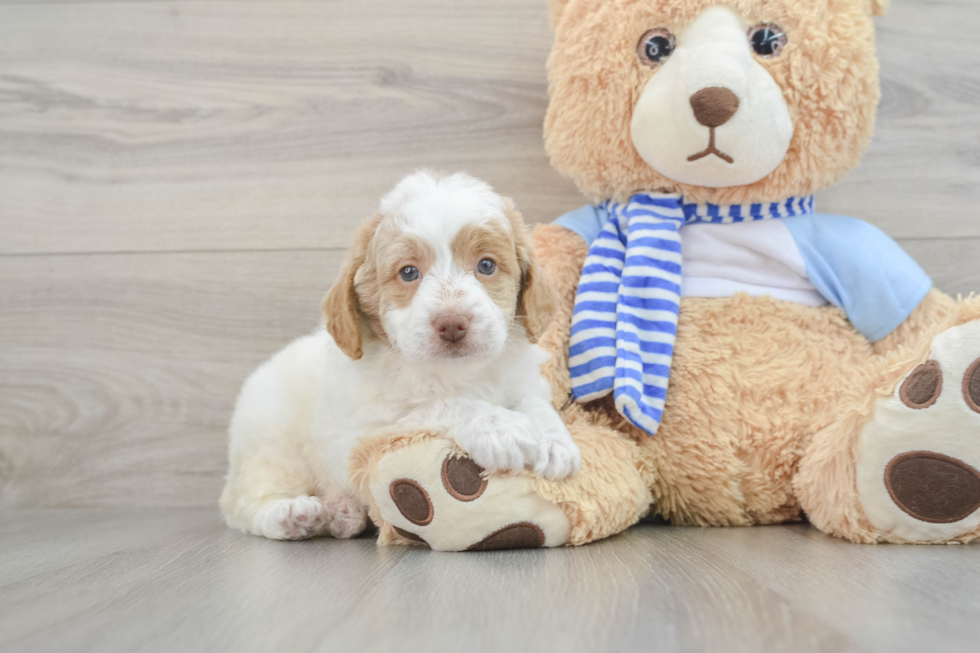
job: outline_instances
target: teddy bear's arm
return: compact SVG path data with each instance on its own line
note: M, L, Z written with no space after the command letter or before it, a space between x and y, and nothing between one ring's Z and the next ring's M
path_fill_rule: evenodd
M933 336L943 329L949 318L957 309L956 301L945 293L933 288L925 297L907 319L889 335L873 344L874 352L882 356L901 347L913 347L924 340Z

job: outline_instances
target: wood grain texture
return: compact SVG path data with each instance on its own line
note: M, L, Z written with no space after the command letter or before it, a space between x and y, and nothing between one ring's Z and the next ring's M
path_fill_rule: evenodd
M514 195L531 221L547 221L583 203L572 185L550 170L540 138L547 97L544 65L550 43L544 0L408 0L310 0L282 2L159 1L0 3L0 252L171 251L344 246L354 224L373 210L379 195L417 165L469 170ZM980 73L974 40L980 6L971 0L902 0L879 23L884 94L878 132L862 166L836 187L819 195L821 209L869 219L896 237L977 236L975 208L980 200Z
M5 97L0 134L0 230L10 235L0 243L3 252L136 251L344 246L354 225L373 211L381 194L415 166L469 170L516 197L526 213L547 221L580 202L573 187L550 169L542 146L541 129L546 101L544 63L551 43L544 1L361 0L300 2L146 2L2 6L0 17L0 97Z
M282 543L246 536L226 529L212 510L153 510L135 511L0 511L0 614L0 647L5 651L239 651L541 651L795 651L919 653L924 650L975 651L973 619L980 605L976 592L961 590L980 581L976 547L865 547L831 539L803 526L743 529L683 529L643 525L612 539L577 549L449 554L402 548L377 548L370 538ZM71 541L56 537L67 527L76 535Z
M200 254L83 255L0 258L0 408L0 504L42 506L130 505L214 505L226 464L226 428L239 386L250 371L284 344L320 325L319 300L336 275L343 254L341 250L321 252L239 252Z

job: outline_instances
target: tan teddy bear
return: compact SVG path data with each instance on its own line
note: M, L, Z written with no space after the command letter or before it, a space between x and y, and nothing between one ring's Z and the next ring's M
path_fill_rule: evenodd
M558 314L539 343L554 354L547 370L558 406L584 457L579 474L553 483L528 474L485 475L441 434L409 434L366 441L355 453L350 470L386 543L423 542L438 550L582 544L620 532L649 513L682 525L736 526L807 520L822 531L858 542L967 542L980 531L980 299L954 300L934 289L923 272L881 231L851 218L815 214L811 194L837 181L856 164L871 136L879 93L873 17L884 14L888 0L648 0L550 0L555 42L549 63L551 101L544 131L554 168L572 178L592 204L532 232L537 254L561 298Z

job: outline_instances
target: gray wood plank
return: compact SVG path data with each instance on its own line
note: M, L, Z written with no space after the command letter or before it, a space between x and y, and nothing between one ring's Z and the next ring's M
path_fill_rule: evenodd
M980 4L966 0L903 0L892 3L888 16L877 20L883 94L876 135L860 166L838 185L818 195L818 210L867 219L897 238L977 236L978 224L975 207L980 197L980 162L975 145L980 139L980 72L974 34L980 23ZM942 43L941 47L909 47L913 43Z
M377 549L370 537L349 541L271 542L226 530L212 511L158 510L139 511L29 511L0 513L0 548L20 556L31 544L24 533L50 539L62 526L88 521L88 532L103 531L100 541L78 538L76 559L34 557L29 576L11 578L0 568L0 646L6 651L403 651L407 650L540 651L871 651L974 651L973 615L980 601L969 588L977 580L976 547L867 547L830 539L804 525L745 529L683 529L643 525L604 542L577 549L444 555L417 549ZM154 531L152 518L170 524L171 532Z
M973 621L980 610L980 597L968 589L980 581L977 547L961 546L922 547L895 545L864 546L830 538L806 526L794 526L775 534L756 535L758 528L712 530L707 533L691 530L677 531L678 538L696 546L710 540L713 554L721 564L727 563L825 623L831 623L851 641L866 650L972 650L976 648L976 636L961 627ZM728 555L743 548L752 554Z
M161 251L344 246L353 225L373 210L380 194L416 165L469 170L514 196L532 221L547 221L583 203L574 188L550 169L539 136L547 101L544 63L550 44L544 0L479 2L362 0L355 2L309 0L288 2L209 2L5 3L0 6L0 197L0 252ZM884 95L878 134L862 166L837 187L820 194L820 209L868 219L899 238L980 235L974 211L980 197L980 161L973 150L980 134L980 70L973 36L980 19L980 4L966 0L904 0L879 22Z
M954 297L958 295L968 296L974 292L980 292L980 239L974 238L942 239L898 239L899 243L922 267L931 277L936 287Z
M318 326L320 300L337 273L343 251L0 258L0 416L0 503L19 506L152 505L214 505L225 465L226 427L240 383L253 368L286 343Z
M373 0L283 3L153 2L88 5L19 5L0 8L0 96L7 98L0 138L1 252L255 249L345 245L353 226L375 209L380 195L416 166L469 170L516 196L527 213L547 220L581 203L573 188L549 168L540 137L546 98L544 64L550 41L544 1L498 0L493 3L420 0L405 3Z
M0 511L0 587L29 579L40 573L55 573L61 569L138 548L185 531L213 525L217 518L217 509L213 507L208 509L192 510L66 510L56 511L44 510Z

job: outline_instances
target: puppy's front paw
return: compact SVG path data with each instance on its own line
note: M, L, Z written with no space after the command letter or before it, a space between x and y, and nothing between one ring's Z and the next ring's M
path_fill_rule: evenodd
M253 532L271 539L286 540L298 540L320 535L329 520L328 511L319 498L311 496L300 496L289 499L280 499L269 502L258 511L253 520Z
M538 451L537 460L534 465L534 472L549 480L559 480L578 472L581 466L581 452L565 429L564 432L545 432L542 436L541 445Z
M367 513L365 507L351 497L343 496L327 504L327 509L330 515L329 529L332 536L339 539L347 539L358 535L366 529L367 519Z
M489 472L520 470L524 468L526 463L533 463L539 444L532 421L526 416L512 411L500 410L499 412L482 416L469 422L458 430L455 435L456 440L475 462Z

